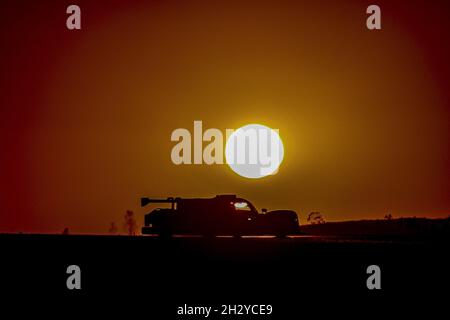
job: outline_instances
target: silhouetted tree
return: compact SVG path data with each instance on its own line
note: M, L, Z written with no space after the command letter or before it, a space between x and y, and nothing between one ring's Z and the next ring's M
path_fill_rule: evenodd
M391 214L386 214L384 217L385 220L392 220L392 218L393 218Z
M128 235L135 235L136 233L136 222L134 218L134 214L133 211L129 210L127 210L125 216L124 215L125 221L124 226L128 233Z
M69 233L69 228L67 227L65 227L62 233L64 235L68 235Z

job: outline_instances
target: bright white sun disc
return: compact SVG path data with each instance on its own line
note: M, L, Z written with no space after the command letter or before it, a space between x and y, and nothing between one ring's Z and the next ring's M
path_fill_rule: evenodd
M277 173L279 167L284 158L284 147L278 131L263 125L257 124L248 124L234 131L228 138L225 149L226 162L233 171L239 175L248 178L256 179Z

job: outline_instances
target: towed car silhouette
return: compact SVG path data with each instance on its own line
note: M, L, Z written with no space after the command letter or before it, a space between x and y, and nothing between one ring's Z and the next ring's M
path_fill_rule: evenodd
M172 208L158 208L145 215L144 220L143 234L156 234L162 236L168 236L176 234L205 235L203 236L226 235L240 236L245 235L275 235L281 237L291 234L296 234L299 230L299 224L296 212L289 210L282 210L268 211L264 209L260 214L250 202L235 195L218 195L212 198L175 198L159 199L141 198L141 206L143 207L151 203L170 203Z

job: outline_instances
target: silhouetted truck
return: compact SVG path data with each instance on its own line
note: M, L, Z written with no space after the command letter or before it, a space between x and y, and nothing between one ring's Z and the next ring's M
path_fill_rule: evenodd
M145 215L142 234L155 234L163 236L169 236L175 234L185 234L210 236L219 235L231 235L235 236L248 235L275 235L281 237L291 234L296 234L299 230L299 224L296 212L289 210L282 210L268 211L264 209L260 214L248 200L231 195L218 195L212 198L175 198L159 199L141 198L141 206L143 207L151 203L169 203L171 208L158 208Z

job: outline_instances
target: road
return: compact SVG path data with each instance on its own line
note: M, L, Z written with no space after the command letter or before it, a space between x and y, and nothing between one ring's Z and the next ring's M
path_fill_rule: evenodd
M91 297L110 296L114 299L131 298L146 301L163 315L180 304L192 302L218 304L231 302L240 303L271 303L277 307L278 315L293 312L299 301L315 305L317 296L324 301L345 301L362 297L371 298L375 293L368 290L366 285L368 265L379 265L382 273L382 287L381 304L399 296L408 297L431 297L447 287L449 264L446 258L449 244L423 241L418 239L375 239L311 236L295 236L284 239L265 237L224 238L176 237L171 239L143 236L47 235L0 235L3 261L1 265L2 289L11 292L22 292L68 296L74 295L66 288L67 266L74 264L81 268L83 276L83 294Z

